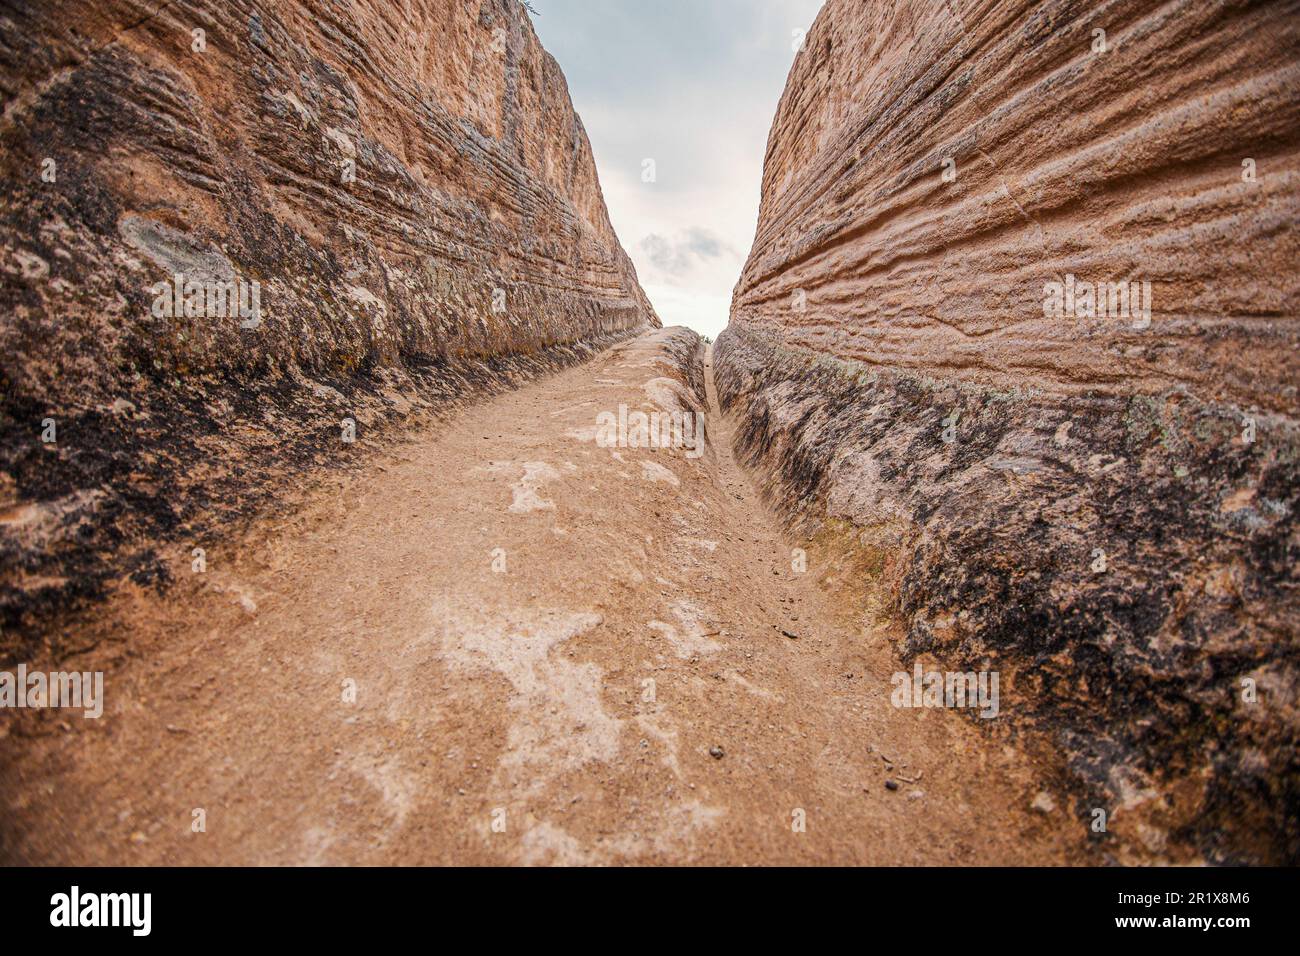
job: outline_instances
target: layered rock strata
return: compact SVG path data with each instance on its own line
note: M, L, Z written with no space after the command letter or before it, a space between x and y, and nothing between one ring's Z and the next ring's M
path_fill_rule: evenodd
M334 3L326 0L39 0L0 7L0 179L0 600L6 657L29 652L21 636L49 613L98 594L123 573L146 585L167 577L169 549L186 555L223 524L265 508L285 482L352 458L383 423L444 409L525 375L570 363L658 322L607 217L589 143L558 66L542 48L517 0Z
M795 60L768 142L759 230L715 354L721 401L743 417L738 449L768 476L768 491L798 526L862 553L864 573L885 584L907 659L1003 672L1003 714L1056 745L1080 827L1106 809L1110 826L1092 836L1113 857L1289 862L1300 856L1297 679L1300 329L1300 240L1300 20L1295 3L868 3L828 0Z

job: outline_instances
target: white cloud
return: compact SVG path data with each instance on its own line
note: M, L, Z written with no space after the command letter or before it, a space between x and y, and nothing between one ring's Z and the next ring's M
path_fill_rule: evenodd
M822 0L660 0L654 4L622 0L534 0L536 31L565 72L575 104L590 138L611 220L664 324L684 324L712 337L726 325L731 294L753 240L768 132L793 58L792 30L810 27ZM642 183L642 159L655 159L656 182Z

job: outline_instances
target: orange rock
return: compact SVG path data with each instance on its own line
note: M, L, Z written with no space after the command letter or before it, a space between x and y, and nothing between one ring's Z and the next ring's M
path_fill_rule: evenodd
M797 530L839 534L846 549L891 554L881 580L906 628L904 658L928 652L963 670L995 663L1041 691L1004 695L1003 715L1044 732L1085 807L1115 808L1177 838L1157 848L1096 835L1118 860L1155 852L1160 858L1294 862L1300 859L1297 675L1300 479L1299 399L1300 213L1300 24L1280 5L1167 7L1154 1L1061 8L1018 0L995 4L828 0L795 60L769 138L757 235L714 356L722 404L742 416L737 449L766 469Z

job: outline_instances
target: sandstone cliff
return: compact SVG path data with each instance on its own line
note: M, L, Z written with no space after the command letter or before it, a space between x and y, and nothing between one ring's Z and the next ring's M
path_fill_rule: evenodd
M221 524L264 508L282 482L350 461L383 422L443 408L523 375L580 359L597 347L659 323L608 221L588 141L557 63L542 49L518 0L331 3L326 0L35 0L0 4L0 179L0 561L5 653L20 651L13 628L102 589L124 570L142 585L159 581Z
M744 416L738 449L770 474L769 491L800 527L855 550L889 590L905 656L1003 672L1003 711L1017 728L1039 728L1063 756L1081 828L1103 807L1111 826L1090 836L1103 852L1217 860L1295 860L1300 854L1297 681L1297 561L1300 262L1300 5L1293 3L871 2L828 0L795 61L767 145L760 224L716 357L723 404Z

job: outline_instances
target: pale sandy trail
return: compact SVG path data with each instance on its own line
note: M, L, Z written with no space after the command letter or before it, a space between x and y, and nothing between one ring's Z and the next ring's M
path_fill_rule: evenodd
M262 527L210 555L207 575L189 575L165 597L126 594L99 614L99 627L133 652L108 674L106 715L98 722L69 717L10 727L0 744L5 862L114 863L1062 863L1079 859L1081 824L1028 809L1041 784L1029 763L949 711L894 709L889 678L898 667L884 631L826 588L830 572L814 547L784 540L729 452L730 434L709 393L710 453L693 461L680 450L605 449L590 439L598 411L670 401L673 370L662 348L672 331L646 336L581 366L484 403L387 451L333 493L312 494L292 520ZM809 548L807 574L790 568L795 546ZM190 831L195 807L206 812L206 833ZM76 664L94 667L108 640ZM356 682L356 704L343 701L344 681ZM920 777L891 792L884 781Z

